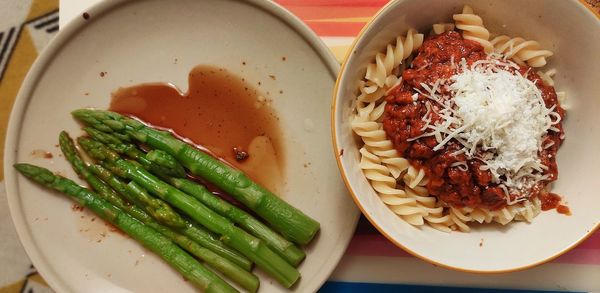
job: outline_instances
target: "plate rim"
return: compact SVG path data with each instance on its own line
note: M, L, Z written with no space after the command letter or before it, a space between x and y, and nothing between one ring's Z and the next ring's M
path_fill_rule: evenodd
M38 271L53 290L60 292L71 292L72 289L69 282L47 261L35 242L22 209L22 203L18 193L16 173L12 166L15 162L17 149L15 147L21 136L20 129L24 119L24 112L31 100L31 96L48 65L60 51L63 46L68 43L79 30L83 29L89 20L79 17L75 17L66 24L40 53L28 72L15 99L8 123L4 148L4 181L9 211L20 242L28 256ZM301 20L284 7L272 1L250 0L234 0L239 2L256 7L277 18L299 35L318 55L321 61L327 68L333 81L336 81L341 66L331 51L316 34ZM350 227L348 235L341 235L348 239L338 247L328 259L334 260L327 266L320 269L327 274L323 279L308 286L311 291L316 291L326 282L341 260L351 240L360 215L359 209L353 209L351 216ZM86 9L92 19L96 16L108 13L122 5L133 2L129 0L110 0L97 3Z
M394 6L407 0L392 0L375 13L363 27L351 44L346 53L336 80L332 96L332 104L330 116L331 124L331 135L333 150L339 171L346 187L354 202L364 216L387 240L391 242L397 247L407 252L411 255L430 264L455 271L467 273L473 273L481 275L489 275L516 272L539 266L555 259L568 252L600 230L600 221L584 235L565 248L551 255L546 258L530 264L504 269L493 269L489 270L481 269L473 269L441 263L426 256L410 249L401 243L389 234L380 226L376 222L372 215L360 204L359 197L353 189L342 163L339 153L338 136L335 125L337 115L338 97L341 79L349 59L355 50L356 46L377 19ZM579 5L589 13L595 16L600 23L600 13L597 13L586 4L584 0L573 0L574 5Z

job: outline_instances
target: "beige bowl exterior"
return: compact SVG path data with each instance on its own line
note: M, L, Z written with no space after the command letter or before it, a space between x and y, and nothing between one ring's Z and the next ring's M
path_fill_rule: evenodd
M387 4L363 30L354 43L342 67L334 92L332 114L334 148L337 155L343 149L343 156L336 156L342 176L356 203L375 227L393 243L414 255L434 264L456 270L483 273L516 271L544 263L568 251L594 232L600 225L600 183L599 177L600 156L597 151L600 141L600 62L597 62L600 49L600 19L580 2L573 0L522 1L518 0L497 1L487 0L476 1L444 0L400 0ZM465 4L471 5L493 35L503 34L537 40L546 48L554 52L546 69L556 68L559 72L555 78L557 91L566 91L568 111L565 123L566 140L558 153L559 180L553 185L553 191L564 196L574 215L565 216L552 211L541 213L531 224L520 222L503 226L496 224L475 227L470 233L443 233L428 227L416 228L402 221L385 206L371 187L359 167L359 145L350 127L353 100L356 96L359 81L364 77L367 64L373 62L374 55L412 27L427 35L433 23L452 22L452 14L459 13Z

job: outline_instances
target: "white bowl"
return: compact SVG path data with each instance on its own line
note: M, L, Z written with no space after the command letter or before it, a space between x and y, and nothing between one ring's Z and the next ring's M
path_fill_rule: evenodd
M505 272L523 269L538 265L557 257L577 245L600 226L600 182L597 178L600 159L597 150L600 140L600 99L596 98L600 90L600 63L595 61L600 48L600 20L581 3L574 0L523 1L519 0L502 1L416 0L401 0L387 4L363 30L354 43L343 65L334 92L332 114L334 146L342 176L356 203L374 226L393 243L414 255L439 266L470 272ZM452 14L460 13L464 4L470 5L483 18L485 26L493 33L537 40L545 47L555 52L546 68L555 68L559 71L555 79L557 90L567 92L569 109L564 124L567 139L558 151L559 178L553 186L553 191L564 196L573 214L569 217L552 211L543 212L531 223L517 222L502 226L498 224L474 227L470 233L444 233L429 227L416 228L401 220L380 200L359 168L359 144L350 126L353 111L352 106L358 87L358 83L365 75L367 64L372 63L377 52L383 52L387 44L393 43L396 37L405 34L410 26L427 35L433 23L452 22Z
M187 0L168 1L156 0L132 1L102 1L88 10L89 20L79 16L63 28L40 56L28 74L14 106L7 134L5 160L6 187L11 214L21 241L33 263L53 289L59 292L197 292L190 282L185 282L177 272L130 238L110 231L101 221L91 222L92 214L72 212L72 200L37 185L16 173L12 166L16 162L40 165L74 179L79 179L55 146L60 130L66 130L74 136L81 134L81 126L69 115L72 110L84 107L108 108L110 93L119 87L146 82L170 82L186 92L188 72L198 64L210 64L225 68L253 84L262 83L261 90L268 94L280 119L285 166L283 171L285 183L279 196L321 222L321 232L307 248L307 257L300 267L302 278L293 289L302 292L316 291L336 266L352 236L360 212L349 199L331 154L328 124L330 101L326 98L331 94L339 65L329 50L303 22L275 3L258 0L253 1ZM281 292L285 288L259 271L261 281L260 292ZM32 157L31 152L36 149L54 152L53 160ZM108 236L97 243L103 232Z

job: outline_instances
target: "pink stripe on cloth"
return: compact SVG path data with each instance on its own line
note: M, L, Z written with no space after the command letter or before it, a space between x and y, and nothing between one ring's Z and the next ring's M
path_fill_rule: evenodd
M409 253L397 247L380 234L356 234L350 243L346 252L347 255L358 256L375 256L398 257L412 257ZM600 230L577 247L561 256L553 261L554 263L575 264L593 264L600 265Z
M348 22L340 23L314 22L309 21L305 23L314 31L320 36L337 37L353 37L357 35L365 24L366 23L346 23Z
M284 6L304 21L311 21L318 20L329 21L332 23L337 23L332 20L343 18L353 18L355 17L368 18L374 15L379 9L375 7L341 7L327 8L316 6L308 7L310 6Z
M280 5L287 6L324 6L328 6L333 8L348 7L376 7L380 8L388 2L388 0L276 0Z
M578 244L578 248L591 249L600 249L600 230L598 230L582 243L579 246Z
M407 257L411 256L410 254L396 246L381 235L377 234L355 234L346 251L346 255L365 256L379 256L402 257Z
M575 264L595 264L600 265L600 247L592 248L594 249L590 249L580 248L579 246L559 257L553 261L554 263Z

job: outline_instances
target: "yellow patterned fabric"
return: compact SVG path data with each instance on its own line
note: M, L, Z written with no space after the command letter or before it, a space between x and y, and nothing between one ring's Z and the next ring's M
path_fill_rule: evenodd
M0 141L2 145L0 149L0 165L3 165L4 149L3 147L10 111L21 84L28 70L40 52L58 31L58 0L1 0L0 19ZM8 209L3 184L0 184L0 246L0 293L10 293L25 292L30 293L53 292L44 280L36 271L24 251L19 241L13 226ZM0 181L4 179L3 169L0 167Z

